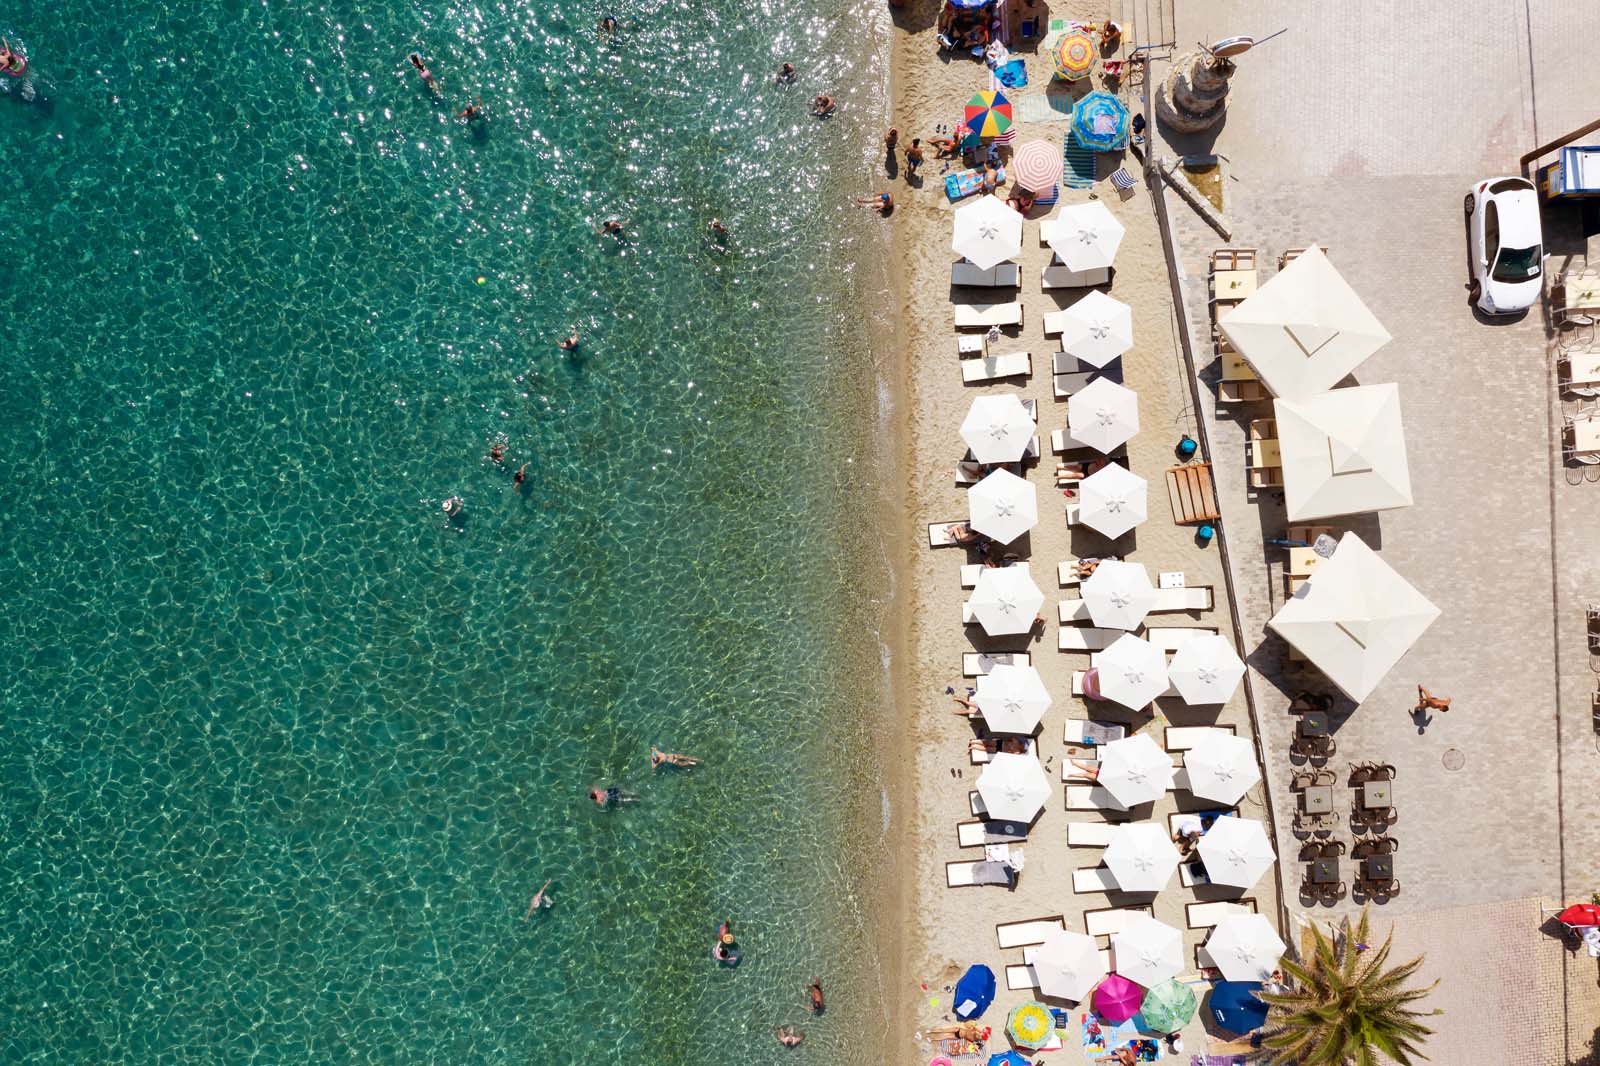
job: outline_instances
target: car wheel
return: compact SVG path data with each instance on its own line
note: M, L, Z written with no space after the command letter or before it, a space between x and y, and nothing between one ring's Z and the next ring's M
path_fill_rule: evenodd
M1471 217L1474 213L1475 207L1474 197L1470 193L1465 196L1463 205L1464 213L1467 217Z

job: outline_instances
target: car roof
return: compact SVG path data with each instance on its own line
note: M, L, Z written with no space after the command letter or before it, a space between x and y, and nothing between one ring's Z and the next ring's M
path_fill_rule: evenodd
M1542 244L1540 216L1537 195L1531 187L1519 186L1509 191L1496 193L1491 190L1491 197L1497 208L1500 234L1501 247L1526 247Z

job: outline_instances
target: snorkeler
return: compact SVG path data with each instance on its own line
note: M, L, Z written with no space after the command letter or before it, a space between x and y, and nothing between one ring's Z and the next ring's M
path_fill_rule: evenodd
M428 69L418 53L413 52L409 56L409 60L419 73L426 87L436 95L442 94L441 86Z

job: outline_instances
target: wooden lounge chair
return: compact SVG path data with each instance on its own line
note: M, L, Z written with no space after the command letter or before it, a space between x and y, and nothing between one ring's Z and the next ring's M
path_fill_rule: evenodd
M1100 937L1108 937L1122 930L1133 916L1140 915L1151 916L1152 912L1149 906L1139 907L1110 907L1084 911L1084 920L1085 930L1088 935Z
M1249 483L1252 488L1281 488L1283 483L1282 463L1278 450L1276 419L1262 418L1251 421L1249 429L1249 446L1250 454Z
M960 303L954 305L954 321L957 329L987 329L994 327L1021 326L1024 322L1024 307L1018 300L1004 303Z
M1043 318L1043 331L1046 336L1056 335L1063 332L1067 311L1063 309L1045 314Z
M1220 271L1257 269L1257 250L1253 248L1221 248L1213 251L1210 258L1210 270L1214 273Z
M1031 665L1031 652L995 652L991 653L969 652L962 655L963 676L976 677L989 673L995 665Z
M1027 826L1022 823L978 820L957 823L958 847L964 848L1003 843L1010 844L1024 842L1027 838Z
M1072 880L1074 892L1079 894L1121 891L1119 884L1108 867L1098 866L1074 869Z
M1200 929L1211 928L1218 924L1224 917L1257 913L1257 906L1255 898L1244 898L1236 901L1194 902L1187 903L1185 907L1187 924L1190 929Z
M1000 885L1014 890L1016 880L1016 871L1014 867L1002 862L986 860L956 861L946 863L947 887L970 887L980 885Z
M1039 919L1002 923L995 925L998 945L1001 949L1007 949L1042 944L1052 932L1066 929L1062 914Z
M1270 394L1261 381L1232 381L1222 380L1218 386L1218 401L1222 403L1244 403L1259 402L1270 398Z
M1187 727L1169 726L1165 729L1164 740L1164 749L1170 752L1178 752L1188 750L1201 740L1212 735L1235 735L1236 727L1232 725L1223 726L1191 726Z
M1307 247L1302 247L1285 250L1280 256L1278 260L1278 268L1281 270L1301 255L1307 251ZM1318 246L1321 253L1326 256L1329 250L1327 246Z
M1103 848L1109 845L1116 827L1110 823L1100 822L1069 822L1067 829L1067 842L1069 847Z
M1166 469L1166 477L1174 522L1181 525L1213 521L1220 518L1212 476L1211 465L1207 463L1192 463Z
M959 361L964 383L975 383L1002 379L1010 377L1031 375L1031 354L1026 352L999 354Z

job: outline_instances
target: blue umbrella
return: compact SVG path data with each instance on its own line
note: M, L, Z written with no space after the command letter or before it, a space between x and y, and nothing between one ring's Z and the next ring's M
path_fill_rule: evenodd
M992 1055L988 1061L987 1066L1029 1066L1029 1060L1019 1052L1013 1049L1000 1054Z
M1242 1035L1247 1034L1261 1027L1267 1020L1268 1007L1253 994L1262 988L1260 982L1216 982L1210 997L1209 1006L1218 1025L1227 1030Z
M954 1013L959 1020L968 1020L980 1017L993 1001L996 989L996 980L992 971L985 965L975 965L970 967L957 983L954 993Z
M976 10L984 7L993 2L993 0L949 0L950 7L960 10Z
M1103 91L1094 91L1081 98L1073 107L1071 127L1078 141L1090 150L1109 151L1126 147L1130 121L1129 111L1118 97Z

